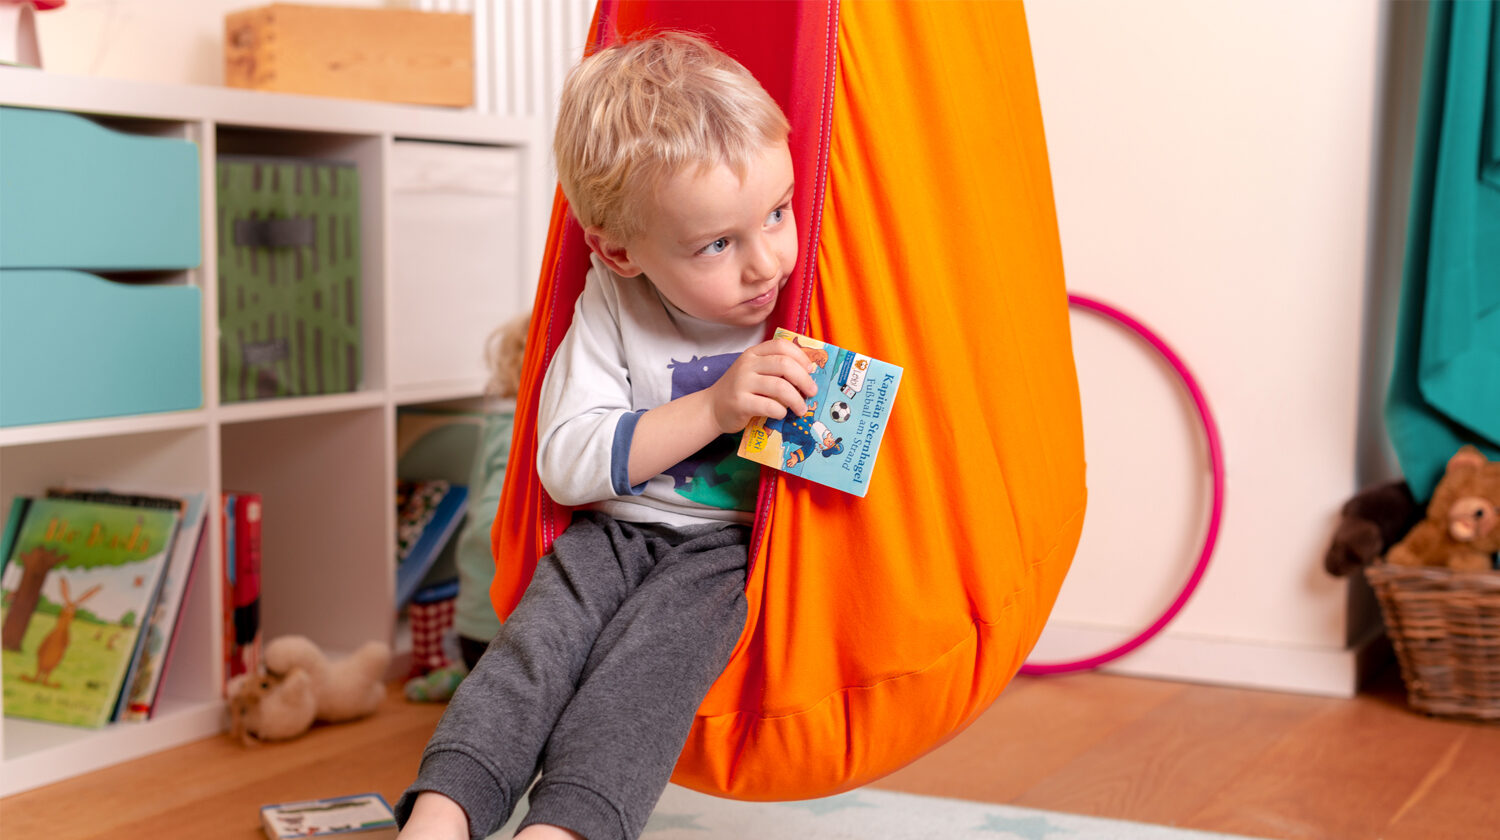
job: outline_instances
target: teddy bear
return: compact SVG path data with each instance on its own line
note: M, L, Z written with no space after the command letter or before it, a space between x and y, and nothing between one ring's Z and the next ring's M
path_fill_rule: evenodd
M1342 576L1376 562L1421 519L1423 512L1415 500L1407 482L1398 479L1362 489L1343 504L1335 531L1324 554L1324 568L1332 576Z
M304 734L316 721L335 723L367 716L377 709L385 694L384 679L391 660L390 647L382 642L370 641L340 660L331 660L306 636L288 635L269 641L264 649L262 673L237 675L228 685L231 734L244 742L286 740Z
M1388 563L1409 566L1435 566L1464 571L1493 569L1493 555L1500 550L1500 516L1496 513L1500 500L1500 462L1489 461L1476 447L1466 445L1450 458L1443 476L1437 484L1425 518L1386 553Z

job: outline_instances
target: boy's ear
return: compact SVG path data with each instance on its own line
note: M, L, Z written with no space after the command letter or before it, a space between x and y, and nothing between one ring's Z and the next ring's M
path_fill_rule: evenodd
M611 270L623 277L634 277L643 273L643 269L631 260L627 246L620 243L597 226L592 226L584 229L586 243L593 253L600 257Z

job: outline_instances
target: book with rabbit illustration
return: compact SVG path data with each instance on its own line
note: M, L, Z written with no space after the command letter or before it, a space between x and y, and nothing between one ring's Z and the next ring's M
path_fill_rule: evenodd
M145 721L154 712L167 662L180 630L179 618L203 547L206 519L206 494L198 491L140 492L101 488L83 489L76 487L48 488L47 497L181 511L182 515L161 586L161 591L144 632L138 638L137 651L113 715L112 720Z
M802 348L817 367L812 376L818 393L807 401L808 411L800 417L790 411L782 418L754 418L742 435L738 453L742 457L862 497L866 495L888 419L903 374L903 368L778 327L773 338L792 341Z
M108 723L118 701L140 634L148 623L161 586L180 518L179 511L54 498L16 498L12 504L14 529L8 528L9 553L0 580L0 613L3 617L3 661L4 715L95 728Z

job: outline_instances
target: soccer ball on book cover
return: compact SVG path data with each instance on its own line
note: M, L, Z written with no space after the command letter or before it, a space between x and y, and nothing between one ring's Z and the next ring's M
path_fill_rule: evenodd
M851 409L849 404L844 401L837 401L829 408L829 415L832 420L842 423L848 420L851 415Z

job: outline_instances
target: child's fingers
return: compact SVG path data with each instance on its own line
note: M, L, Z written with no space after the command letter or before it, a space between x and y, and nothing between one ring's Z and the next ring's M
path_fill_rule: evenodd
M782 346L769 348L761 344L768 351L757 355L753 370L759 374L779 377L789 382L806 397L816 396L817 388L808 369L812 364L801 349L787 341L777 340L766 344Z
M784 417L788 409L778 400L770 396L759 395L754 398L754 407L747 412L752 416L765 417L774 419Z
M765 355L784 356L790 358L803 370L809 373L816 369L812 361L803 348L791 341L783 339L771 339L751 349Z
M773 400L778 404L776 412L767 416L782 416L788 409L800 416L808 411L807 404L798 388L785 378L778 376L765 376L758 379L756 391L759 395Z

